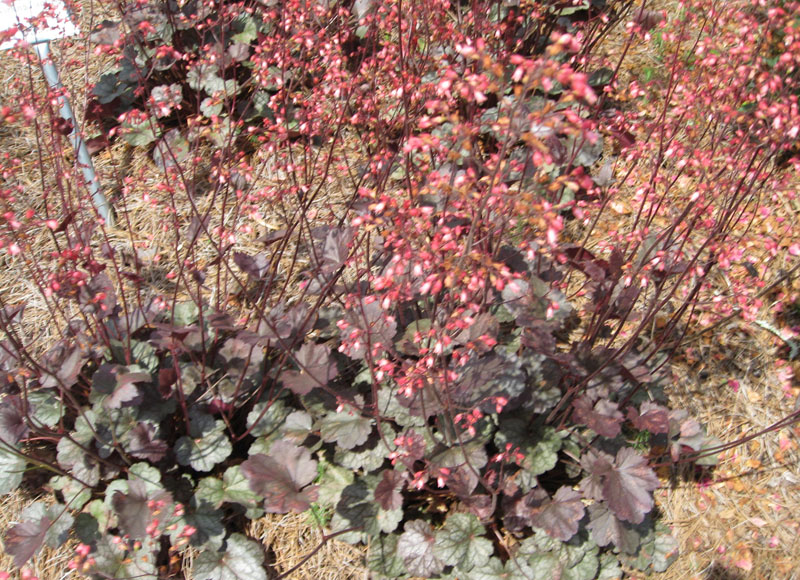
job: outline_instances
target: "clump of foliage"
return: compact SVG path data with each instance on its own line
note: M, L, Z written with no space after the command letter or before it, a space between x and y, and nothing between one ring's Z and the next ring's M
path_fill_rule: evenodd
M734 227L772 174L733 154L749 145L731 124L748 122L745 114L721 120L716 146L726 146L725 172L713 175L725 195L715 200L681 199L667 212L668 170L702 173L715 156L698 157L703 137L679 153L697 157L698 164L674 162L676 113L667 98L659 121L618 110L615 70L591 52L618 17L634 17L634 28L662 26L660 15L631 14L629 3L562 2L268 2L258 3L136 3L122 7L122 25L108 25L95 36L101 51L120 51L119 70L102 77L93 89L101 109L118 114L119 132L132 146L153 146L165 180L146 194L174 233L170 292L153 295L141 251L128 260L115 250L105 229L59 180L55 189L69 211L18 212L17 184L3 189L2 241L41 292L62 338L42 356L34 355L19 306L1 304L0 492L8 493L36 474L46 474L57 503L34 503L5 537L5 547L21 567L45 544L61 544L71 533L81 542L72 566L101 578L160 578L180 575L180 555L188 545L200 549L190 572L197 578L266 578L263 552L244 532L248 521L269 513L311 510L329 529L324 537L369 543L368 565L378 577L539 578L616 578L624 566L663 571L676 556L677 543L654 513L655 468L686 459L713 463L713 443L686 411L666 406L667 366L679 325L694 312ZM598 170L606 139L636 167L641 130L661 131L663 149L635 226L591 247L588 236L616 192L610 159ZM197 174L203 138L210 149L209 194L223 211L199 210ZM264 252L241 251L236 244L268 210L282 225L260 238ZM265 184L240 150L239 134L269 160L269 171L286 182ZM54 251L34 260L31 239L46 227ZM185 194L191 214L181 216L169 205ZM674 303L660 334L652 332L657 316ZM12 161L3 175L11 184L20 172ZM323 199L335 186L345 189L334 202ZM675 60L672 73L694 65ZM200 247L211 248L212 260L201 259ZM771 154L788 145L773 139Z

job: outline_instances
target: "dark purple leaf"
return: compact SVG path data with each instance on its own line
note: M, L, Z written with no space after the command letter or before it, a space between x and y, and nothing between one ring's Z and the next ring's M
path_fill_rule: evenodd
M577 423L586 425L601 436L612 438L616 437L621 431L621 424L624 417L622 413L618 410L617 404L606 399L600 399L592 407L592 401L588 396L584 395L573 401L573 420Z
M587 496L597 499L598 483L601 491L601 498L605 500L617 518L636 524L641 523L646 515L653 507L652 491L659 487L659 481L652 469L647 464L647 459L630 448L621 448L612 464L605 454L580 462L590 475L581 482L581 488Z
M132 539L141 539L147 535L147 529L154 517L149 506L149 501L162 502L166 505L172 503L172 496L167 492L147 493L145 481L138 479L128 481L129 490L127 495L117 490L112 497L112 505L117 514L120 529Z
M156 428L152 425L148 423L139 423L130 433L130 441L128 445L128 452L135 457L147 460L153 462L157 462L164 458L168 449L167 443L155 437Z
M40 383L43 388L56 387L62 385L68 388L75 384L80 371L89 358L79 346L68 346L65 341L60 341L58 344L45 354L45 367L50 370L50 374L43 376Z
M251 358L253 354L257 349L253 347L253 345L243 340L236 338L227 339L219 352L220 356L224 359L225 363L229 364L235 360L247 360Z
M484 522L491 521L495 509L493 500L491 496L486 494L474 494L467 498L462 500L462 504L474 515L481 521Z
M235 330L237 327L233 319L230 314L222 312L214 312L205 316L206 321L210 327L220 331L228 331Z
M110 278L105 273L101 273L94 276L88 283L80 288L78 296L78 301L81 306L83 311L95 315L101 319L112 314L117 303L114 286Z
M26 305L24 303L12 306L7 306L0 310L0 321L4 327L10 324L16 317L22 318L22 314L24 310Z
M436 575L444 569L444 565L435 555L433 549L435 538L434 532L430 524L422 520L415 520L406 523L404 530L397 543L397 554L405 565L408 572L414 576L430 577Z
M399 404L407 408L410 415L427 418L440 413L444 410L441 399L438 395L437 388L442 388L435 378L433 384L425 384L421 389L415 389L410 397L403 395L398 395L397 399Z
M265 498L265 511L272 513L287 513L291 511L305 511L317 497L317 486L306 487L317 477L317 462L312 459L308 450L284 441L277 441L272 445L269 455L256 454L241 464L241 471L247 477L251 490Z
M259 253L254 256L250 256L240 252L235 252L233 256L234 263L253 280L258 281L264 279L270 268L270 261L268 256L264 253Z
M600 501L603 499L603 479L606 473L612 469L613 461L613 457L603 452L590 451L581 457L581 467L587 474L580 482L581 489L586 497Z
M478 484L478 476L473 468L467 465L463 465L453 469L447 479L447 488L462 501L468 501L472 496L474 491Z
M18 395L8 395L0 400L0 439L7 444L15 445L28 434L28 426L25 420L25 415L23 402Z
M362 300L346 312L346 320L350 326L342 331L342 352L350 358L358 359L363 357L368 347L373 348L380 344L388 349L394 342L394 338L397 331L397 323L385 313L378 302L367 302ZM356 342L349 338L353 330L361 331L361 335Z
M323 243L321 255L321 269L323 273L328 274L337 270L347 259L349 255L349 245L353 236L352 230L348 227L343 229L331 229L327 234Z
M238 336L225 341L224 346L220 349L219 354L225 363L224 367L227 375L238 379L243 374L250 375L256 372L259 368L264 357L263 347L253 344L249 341Z
M609 256L608 262L609 264L609 272L613 279L617 279L621 274L625 259L620 249L614 247Z
M259 238L255 241L262 243L266 246L270 245L285 238L287 233L287 229L280 229L273 232L270 232Z
M21 568L32 556L40 550L44 541L47 532L52 522L48 517L44 517L38 520L32 520L24 521L13 526L6 532L4 540L4 549L7 554L13 557L14 564L17 568Z
M193 216L185 234L190 244L195 242L200 233L208 230L210 217L206 216L201 219L196 216Z
M162 397L166 399L170 397L172 393L172 387L177 381L178 374L174 368L163 368L158 370L158 390Z
M495 339L498 332L499 324L494 316L488 313L482 313L475 317L473 323L467 328L458 332L453 338L454 342L460 345L470 345L482 354L490 351L491 349L480 337L487 336Z
M547 534L553 537L565 542L572 538L578 530L579 522L584 516L584 507L581 500L582 496L577 492L566 486L562 486L551 500L544 491L539 488L534 490L529 494L543 493L546 499L537 504L529 503L533 509L530 518L531 525L544 529Z
M122 35L119 27L119 23L107 20L104 20L93 29L89 36L89 40L97 44L106 45L113 45L120 39Z
M590 522L586 527L591 533L592 540L601 547L611 544L628 554L635 553L641 542L641 537L636 528L617 519L604 502L597 502L588 507ZM645 522L642 526L647 526Z
M632 407L628 407L628 418L636 429L644 431L648 431L654 434L669 433L669 420L668 409L662 406L645 400L641 405L638 411Z
M402 474L393 470L384 470L381 480L377 485L374 491L374 498L383 510L392 510L402 508L403 503L402 490L407 478Z
M569 258L569 263L585 274L594 281L599 282L605 279L609 269L609 264L605 260L596 258L592 253L583 247L572 244L562 248L563 253Z
M298 395L308 394L314 388L324 386L337 375L336 363L330 359L330 350L327 346L305 343L294 353L293 358L300 370L287 370L280 374L280 379L284 385Z
M673 461L677 461L679 458L684 446L698 452L702 448L706 438L702 426L695 420L688 416L688 412L682 409L678 409L673 411L669 412L669 427L670 451Z
M635 10L634 23L638 25L643 32L647 32L659 25L663 21L665 20L665 15L664 11L660 10L645 9L644 4L639 9Z
M309 307L304 302L300 302L287 310L281 305L271 310L265 319L261 319L249 329L259 340L270 339L287 339L296 334L303 334L309 323L308 316Z
M103 364L94 374L92 378L93 389L106 397L103 402L103 406L110 409L118 409L127 403L129 406L138 402L140 394L139 390L135 383L149 382L153 379L149 373L135 371L130 373L127 367L120 365Z

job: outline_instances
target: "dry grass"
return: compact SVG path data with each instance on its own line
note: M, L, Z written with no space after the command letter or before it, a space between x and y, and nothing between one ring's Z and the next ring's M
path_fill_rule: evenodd
M661 472L664 488L656 493L659 509L681 543L681 558L659 579L789 580L800 577L800 447L797 442L800 430L790 427L763 436L727 454L708 478L698 482L688 473ZM717 437L725 442L766 427L786 415L800 391L800 383L787 384L775 363L784 344L757 324L734 320L697 344L672 366L676 379L669 393L674 405L686 407ZM140 152L132 153L120 144L96 156L97 169L107 183L119 188L118 177L129 176L141 191L133 191L118 227L109 230L109 242L121 252L141 252L152 260L146 268L148 288L162 293L169 284L165 274L175 265L167 262L175 240L174 222L185 228L193 211L184 200L177 208L153 193L154 186L165 179ZM323 534L306 514L267 517L253 523L248 533L263 542L271 564L280 574L292 569L318 546ZM33 347L43 349L58 337L57 328L51 327L47 306L31 281L14 275L14 265L5 259L0 266L0 292L7 303L27 302L26 327ZM361 563L362 549L331 540L288 577L295 579L333 580L369 577ZM88 77L93 77L105 64L89 57L86 46L75 45L54 53L59 62L72 61L78 65L61 67L65 83L78 96ZM29 567L42 580L68 578L67 562L72 555L70 545L55 551L45 549ZM30 132L14 132L0 125L0 142L5 153L31 160L39 145ZM0 87L0 100L14 99L12 78L30 78L43 91L35 67L30 72L5 54L0 54L0 69L4 77ZM35 494L18 492L4 498L0 512L0 529L8 529ZM637 44L630 53L623 74L631 76L658 63L647 47ZM25 175L26 203L36 203L47 188L54 187L51 171L44 171L44 183L37 172ZM256 236L282 227L280 217L265 212L259 230L239 238L242 251L257 250ZM800 236L798 207L776 208L776 216L794 228L788 235ZM84 30L103 18L96 3L87 3L81 20ZM212 196L197 197L197 210L219 221ZM781 328L768 301L759 319ZM267 160L262 160L262 183L276 182L281 177L270 172ZM209 262L217 256L211 245L201 248L198 260ZM765 274L766 281L787 264L775 260ZM28 240L34 252L48 245L43 232L41 240ZM330 209L325 199L318 207L321 217ZM610 37L610 53L623 36ZM797 279L784 282L788 288L800 289ZM144 192L156 197L158 204L146 202ZM3 555L2 568L11 569L9 559ZM61 163L57 151L47 163ZM739 381L738 392L729 385L729 379ZM625 216L623 204L618 215Z

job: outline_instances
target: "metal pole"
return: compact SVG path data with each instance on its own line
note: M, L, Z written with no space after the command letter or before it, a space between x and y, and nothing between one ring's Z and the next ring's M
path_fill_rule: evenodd
M49 41L35 43L34 46L40 60L41 67L48 84L52 90L56 92L61 115L72 123L73 130L68 137L76 153L76 157L96 209L107 225L113 225L113 210L101 190L100 183L95 171L92 160L85 143L80 136L77 122L67 98L60 93L63 88L56 68L50 55Z

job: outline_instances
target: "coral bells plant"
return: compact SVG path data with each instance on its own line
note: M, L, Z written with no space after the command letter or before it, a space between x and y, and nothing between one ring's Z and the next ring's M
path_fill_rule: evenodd
M683 322L713 312L707 303L709 277L739 260L732 235L755 214L758 194L783 178L761 155L790 149L778 129L794 125L791 106L781 124L763 122L786 85L770 81L793 72L787 59L761 60L756 51L731 54L754 67L708 117L685 105L705 59L730 39L727 29L706 34L700 1L680 13L677 32L627 3L359 2L133 2L93 34L96 52L114 57L116 68L93 83L90 126L111 146L145 149L159 175L143 189L135 176L121 176L117 211L132 248L120 249L116 232L97 222L89 204L45 163L38 166L49 191L41 208L21 208L21 163L4 158L0 242L37 290L57 339L46 344L25 321L24 307L1 300L0 492L7 493L40 477L55 501L34 503L4 535L4 547L21 568L44 546L79 540L70 568L99 578L267 578L264 550L246 535L247 523L266 514L310 510L331 538L368 544L367 564L376 577L530 578L616 578L624 566L663 572L677 555L677 543L654 511L655 468L679 462L713 463L714 443L685 410L668 408L663 388L672 380L666 366ZM593 51L619 19L632 20L632 43L649 26L659 26L672 57L666 93L656 85L624 87ZM651 159L635 219L597 241L593 237L625 183ZM791 44L790 11L763 13L756 7L740 14L766 24L758 37ZM140 240L131 218L142 204L159 214L159 230ZM42 133L42 124L9 110L5 122ZM669 188L690 176L701 183L686 200ZM619 185L609 160L597 168L608 149L619 149ZM770 145L755 146L740 127L750 127ZM661 313L668 312L661 335L650 331ZM642 109L616 110L624 98ZM59 135L41 142L58 151ZM688 56L683 44L699 33Z

